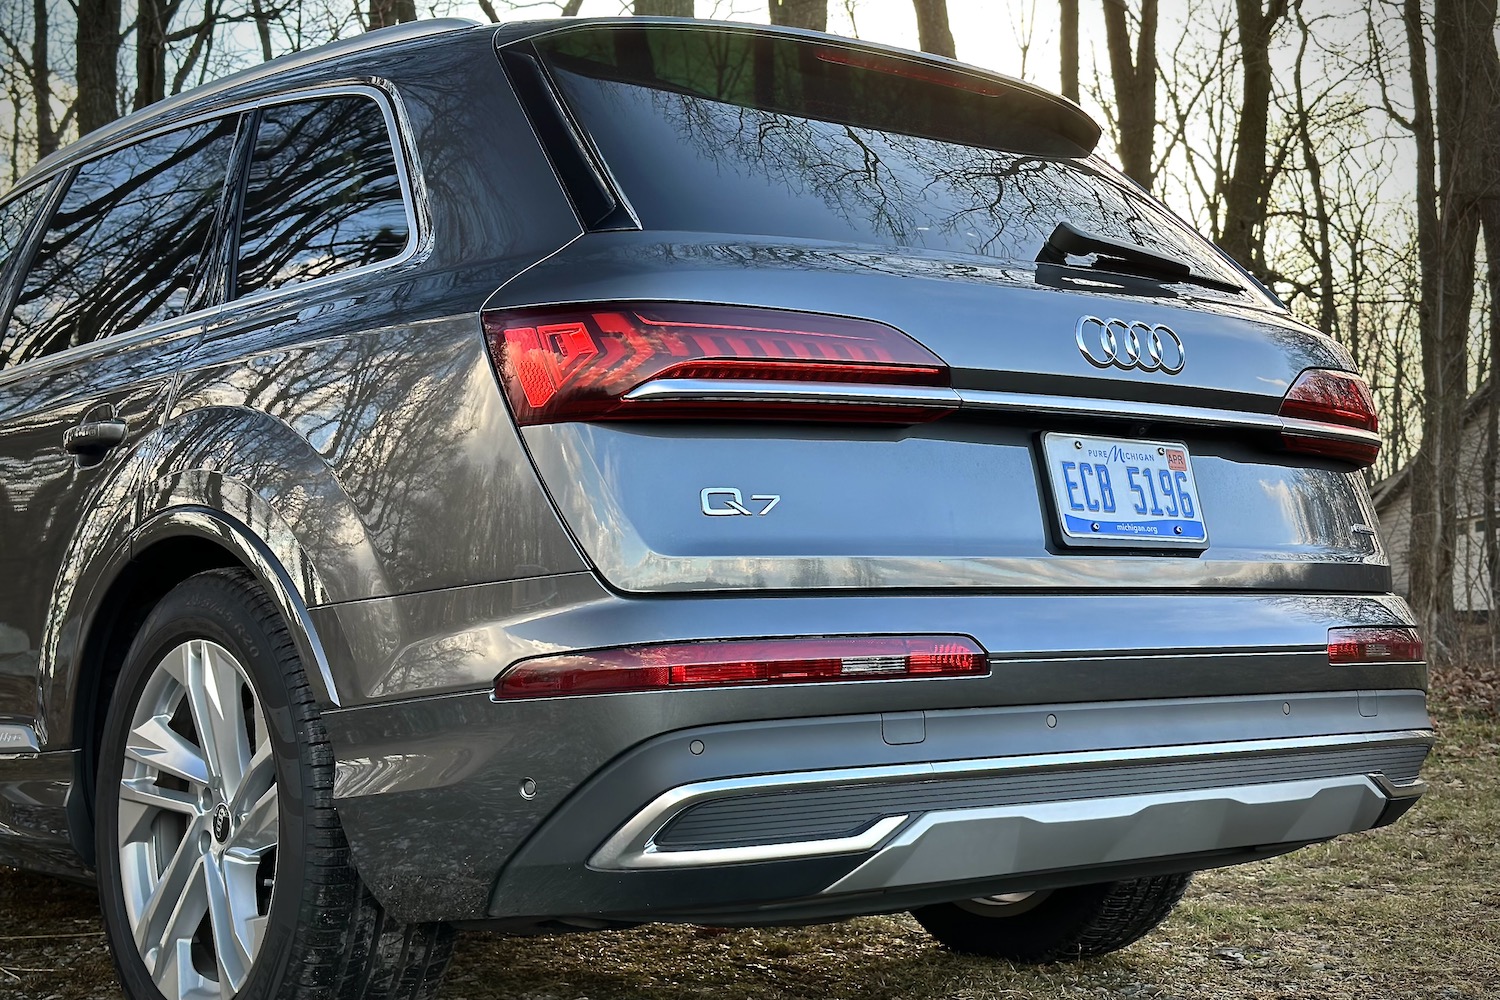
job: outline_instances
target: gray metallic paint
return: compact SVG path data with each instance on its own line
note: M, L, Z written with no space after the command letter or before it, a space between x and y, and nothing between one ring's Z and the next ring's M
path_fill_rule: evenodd
M254 571L300 634L338 760L338 805L361 873L398 919L479 918L538 899L545 876L492 904L496 877L528 839L538 871L579 861L609 832L585 822L557 837L600 769L670 745L671 762L620 783L619 818L686 772L672 741L694 727L716 727L703 776L725 774L723 746L739 746L736 770L939 759L1034 746L1037 735L1071 748L1130 745L1154 711L1184 734L1358 732L1373 724L1357 708L1378 705L1380 729L1418 726L1426 670L1418 664L1330 668L1322 651L1331 624L1410 624L1377 541L1357 529L1376 522L1358 475L1257 450L1251 443L1188 436L1212 497L1258 488L1280 503L1251 517L1213 521L1215 547L1205 559L1059 556L1046 538L1025 426L965 419L913 430L558 426L516 433L494 380L475 311L583 298L706 299L877 316L913 332L952 363L963 392L1034 392L1267 413L1302 366L1348 367L1343 350L1270 310L1211 296L1183 299L1131 278L1105 296L1019 268L942 257L695 235L588 234L581 230L491 52L492 28L319 59L174 102L62 154L45 171L159 124L334 81L379 78L398 93L420 234L412 259L297 293L274 293L0 374L2 517L20 490L31 513L6 536L40 538L33 563L0 573L0 607L31 609L0 629L0 725L34 727L41 753L0 761L2 856L55 867L79 866L57 835L79 762L73 724L82 649L103 595L129 561L167 538L208 538ZM616 644L728 637L954 631L977 636L993 656L991 677L774 690L701 691L495 705L486 694L497 672L523 656ZM1073 317L1106 307L1179 328L1189 343L1191 384L1091 370L1070 340ZM110 392L132 423L129 442L100 466L81 470L52 449L64 429ZM682 506L705 485L759 487L740 476L790 481L781 518L731 526ZM927 712L922 742L887 744L881 714ZM771 730L819 734L778 747L753 722L791 717ZM796 595L683 596L682 590L797 589ZM812 888L839 878L841 863L797 869ZM1162 700L1148 708L1081 704L1109 698ZM33 501L51 490L66 503L44 516ZM754 897L758 871L724 874ZM894 460L908 471L883 483L872 468ZM1023 487L997 510L995 479ZM38 803L29 819L13 811L21 793ZM1049 737L1037 725L1050 710L1063 721ZM534 800L516 794L524 777L539 783Z

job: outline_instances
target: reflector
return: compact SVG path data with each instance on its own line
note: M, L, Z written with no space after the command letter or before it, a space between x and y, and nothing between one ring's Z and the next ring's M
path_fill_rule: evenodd
M971 676L987 673L987 655L974 640L965 636L940 636L779 639L693 643L616 648L540 657L519 662L496 678L493 694L498 700L675 688L876 680L908 677Z
M1331 628L1328 632L1328 656L1330 664L1338 665L1392 662L1420 662L1423 658L1423 644L1416 629L1407 627L1373 626Z

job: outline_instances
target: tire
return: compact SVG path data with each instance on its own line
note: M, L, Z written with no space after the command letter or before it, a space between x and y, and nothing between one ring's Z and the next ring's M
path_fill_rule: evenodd
M452 952L453 932L443 924L403 925L391 922L355 874L333 806L333 757L298 654L285 622L249 573L237 568L198 573L167 594L144 620L123 663L102 727L96 795L96 854L105 929L126 996L133 1000L207 1000L234 995L252 1000L426 1000L434 996Z
M1182 896L1191 880L1191 874L1175 874L933 905L912 911L912 915L939 942L956 952L1034 964L1080 960L1100 956L1123 948L1143 937L1164 920Z

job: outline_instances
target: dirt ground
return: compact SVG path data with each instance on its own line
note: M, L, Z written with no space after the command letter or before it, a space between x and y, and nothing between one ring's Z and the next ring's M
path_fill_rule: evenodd
M938 947L907 917L867 918L824 927L757 931L662 926L620 933L539 939L463 936L443 993L445 1000L684 1000L707 997L789 1000L793 998L1072 998L1098 1000L1301 998L1308 1000L1486 1000L1500 996L1500 717L1443 707L1438 713L1439 745L1425 774L1433 789L1416 810L1391 829L1357 835L1259 864L1202 874L1174 915L1149 938L1114 956L1079 964L1031 969L958 957ZM121 996L99 926L97 900L89 889L0 867L0 998L7 1000L115 1000Z

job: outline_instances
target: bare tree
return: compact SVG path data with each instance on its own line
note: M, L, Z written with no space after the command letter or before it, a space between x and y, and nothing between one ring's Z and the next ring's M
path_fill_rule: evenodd
M1224 250L1253 272L1267 276L1264 254L1267 204L1273 175L1267 169L1269 110L1273 81L1270 47L1273 35L1288 13L1288 0L1270 0L1269 7L1262 8L1262 0L1236 0L1242 80L1234 169L1224 190L1225 218L1219 242Z
M917 21L920 47L923 51L956 59L956 49L949 22L946 0L913 0Z
M638 16L656 15L661 16L694 17L693 0L634 0L633 13Z
M1118 149L1124 172L1144 188L1151 189L1154 181L1153 161L1155 144L1157 67L1155 45L1158 17L1157 0L1143 0L1133 58L1126 0L1103 0L1108 49L1115 94Z
M78 0L76 49L77 59L76 81L77 85L76 116L80 133L86 133L102 126L118 117L118 62L123 39L121 31L121 0Z
M371 30L417 20L415 0L369 0L368 15L368 25Z
M1060 12L1060 53L1061 89L1064 96L1076 102L1080 99L1079 86L1079 15L1078 0L1059 0Z
M822 31L827 31L828 4L827 0L769 0L769 16L772 24L790 26Z

